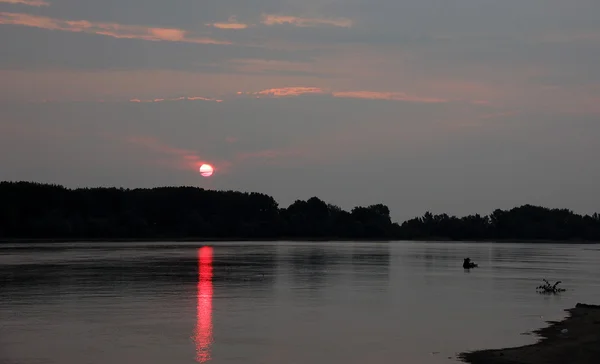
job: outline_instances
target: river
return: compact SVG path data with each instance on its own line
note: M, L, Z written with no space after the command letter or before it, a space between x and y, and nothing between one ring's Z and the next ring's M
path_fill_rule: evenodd
M222 242L216 243L96 243L0 244L0 364L170 364L199 363L290 364L301 363L322 364L395 363L422 364L456 363L457 352L486 348L495 348L533 343L536 337L522 334L544 326L546 321L564 318L564 310L580 302L600 304L600 245L587 245L429 242ZM544 279L562 281L560 286L568 290L558 295L540 295L534 290ZM467 272L462 267L462 259L468 256L480 266Z

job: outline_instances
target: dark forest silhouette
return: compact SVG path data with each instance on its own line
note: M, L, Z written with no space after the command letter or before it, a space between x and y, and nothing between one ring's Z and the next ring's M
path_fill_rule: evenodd
M147 189L94 188L70 189L57 185L23 182L0 182L0 239L316 239L386 239L514 240L593 241L600 241L600 215L578 215L567 209L555 209L526 205L508 210L496 210L488 216L474 215L459 217L427 213L399 224L391 221L389 208L382 203L364 207L359 206L347 211L314 197L304 201L298 200L286 208L280 208L274 198L265 194L207 190L193 187L166 187Z

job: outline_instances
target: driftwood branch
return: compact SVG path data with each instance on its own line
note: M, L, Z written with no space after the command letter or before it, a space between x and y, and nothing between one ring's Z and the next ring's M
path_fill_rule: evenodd
M536 290L537 290L541 293L557 293L565 291L566 290L562 288L558 288L558 286L561 282L562 281L558 281L552 285L552 284L545 279L542 280L545 282L543 285L537 287Z

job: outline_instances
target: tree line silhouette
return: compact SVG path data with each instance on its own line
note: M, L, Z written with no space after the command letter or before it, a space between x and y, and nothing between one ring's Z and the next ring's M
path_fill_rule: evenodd
M401 239L500 240L525 240L600 241L600 214L580 215L566 209L551 209L537 206L525 205L508 210L497 209L487 216L475 215L460 217L427 213L399 224L391 221L389 208L383 204L354 207L350 212L315 197L296 201L286 208L281 208L274 198L265 194L207 190L194 187L164 187L147 189L97 188L68 189L62 186L29 182L0 182L0 239L254 239Z

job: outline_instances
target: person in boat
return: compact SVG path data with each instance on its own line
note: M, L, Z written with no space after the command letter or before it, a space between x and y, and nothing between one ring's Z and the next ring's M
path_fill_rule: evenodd
M464 269L468 269L473 268L478 266L478 265L474 263L469 259L471 258L465 258L463 263L463 267Z

